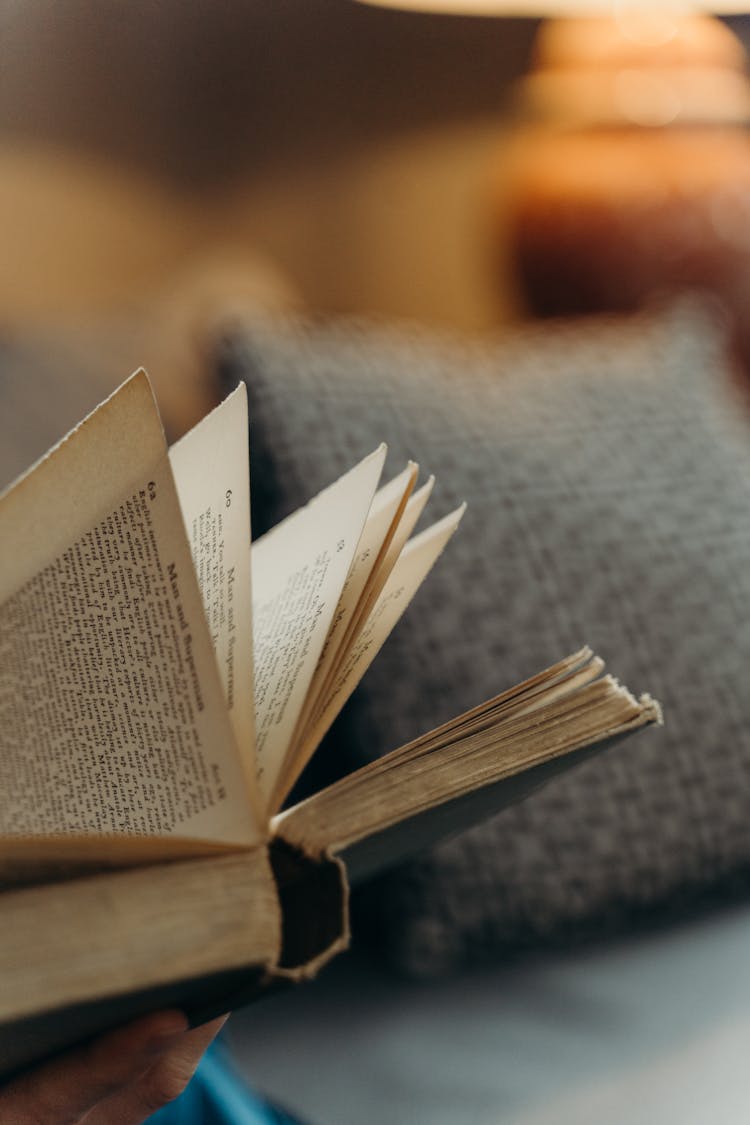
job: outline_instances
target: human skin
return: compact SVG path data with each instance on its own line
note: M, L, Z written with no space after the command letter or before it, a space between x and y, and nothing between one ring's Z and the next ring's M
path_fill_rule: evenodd
M83 1047L68 1052L18 1078L0 1089L0 1122L4 1125L138 1125L151 1114L179 1096L188 1084L203 1054L225 1022L226 1016L190 1031L187 1020L180 1011L166 1011L150 1015L100 1037Z

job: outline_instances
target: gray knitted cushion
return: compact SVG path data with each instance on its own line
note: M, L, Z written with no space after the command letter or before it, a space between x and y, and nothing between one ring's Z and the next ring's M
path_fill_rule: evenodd
M394 474L410 455L438 479L435 515L466 497L470 506L462 528L368 675L338 731L348 765L387 750L588 642L635 691L648 690L664 703L666 726L601 757L380 883L379 923L392 951L408 967L421 971L567 932L579 923L620 924L636 908L663 902L678 891L689 896L750 871L750 437L741 394L727 367L720 327L692 303L656 316L529 328L495 341L471 344L418 331L358 324L256 321L245 325L227 352L225 377L244 376L250 393L256 521L267 527L385 438Z

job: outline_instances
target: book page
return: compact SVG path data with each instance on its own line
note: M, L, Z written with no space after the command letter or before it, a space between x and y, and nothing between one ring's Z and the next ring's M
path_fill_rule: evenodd
M352 643L370 616L416 524L424 510L435 483L432 476L417 492L410 496L403 510L385 551L360 598L346 626L344 639L339 642L336 663L332 662L316 696L311 712L306 718L305 727L301 728L303 740L305 730L316 723L325 707L329 693L337 682L341 662L347 658Z
M434 475L430 477L414 494L410 496L403 514L396 529L379 570L379 581L375 586L372 592L372 599L364 607L366 615L368 615L384 586L423 512L432 493L435 481Z
M419 812L355 839L331 845L331 850L344 861L351 887L410 857L418 856L444 839L465 830L497 814L505 808L518 803L566 772L600 753L619 739L616 735L605 742L585 747L535 765L523 772L500 778L444 802L440 800Z
M170 449L169 455L212 641L235 735L251 776L255 777L251 581L250 548L251 541L247 393L243 382L223 402Z
M146 376L142 372L132 378L49 455L0 498L0 538L6 547L0 565L0 834L8 836L105 835L180 836L241 844L257 842L265 831L252 800L236 746L207 629L156 405Z
M260 789L266 803L270 800L326 638L373 499L386 454L384 445L252 546L252 568L256 723L256 752Z
M586 647L557 664L357 770L273 819L272 830L310 854L333 852L344 859L349 877L355 880L451 832L456 831L527 795L537 786L646 724L661 724L661 708L648 694L638 699L604 670L604 662Z
M304 739L280 797L284 798L383 645L457 528L465 510L463 504L459 509L445 517L407 543L390 576L371 614L355 640L334 686L329 694L313 727Z
M333 619L298 722L293 741L297 740L320 701L320 697L325 695L329 677L335 676L337 663L344 651L352 617L358 614L360 604L366 597L403 516L407 501L417 476L418 466L410 462L406 469L394 479L379 489L374 498L348 574L334 614Z

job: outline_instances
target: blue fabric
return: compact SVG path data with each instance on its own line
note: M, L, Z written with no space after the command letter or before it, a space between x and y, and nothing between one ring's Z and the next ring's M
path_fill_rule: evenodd
M232 1067L225 1048L219 1043L213 1046L203 1058L193 1079L186 1090L178 1099L149 1118L148 1125L303 1125L298 1119L271 1105L250 1090Z

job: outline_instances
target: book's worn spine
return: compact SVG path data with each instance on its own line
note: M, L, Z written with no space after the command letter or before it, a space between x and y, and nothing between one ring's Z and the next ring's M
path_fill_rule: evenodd
M339 858L329 854L310 856L278 835L269 843L268 854L279 898L281 925L281 942L279 958L259 972L235 983L228 981L200 1004L186 1009L192 1025L196 1026L225 1013L248 1005L261 997L313 978L339 953L347 949L350 941L349 906L349 884L345 865Z
M269 845L269 857L276 882L281 910L282 930L281 953L273 974L295 980L310 979L337 954L347 948L350 940L349 917L349 886L345 865L339 858L329 855L311 857L278 835Z
M0 897L4 925L0 935L0 1080L107 1029L161 1008L181 1008L195 1026L286 985L312 977L349 942L348 887L343 863L332 858L311 859L279 838L266 848L213 859L181 861L7 892Z

